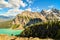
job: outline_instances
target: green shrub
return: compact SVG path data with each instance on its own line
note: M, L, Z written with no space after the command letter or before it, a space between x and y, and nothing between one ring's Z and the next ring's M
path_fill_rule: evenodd
M20 25L19 24L17 25L18 24L13 24L12 27L12 29L15 29L19 27Z

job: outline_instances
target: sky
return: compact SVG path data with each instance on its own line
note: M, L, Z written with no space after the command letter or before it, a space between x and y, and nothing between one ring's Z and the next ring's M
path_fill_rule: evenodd
M20 13L26 10L29 11L35 12L39 12L44 9L46 9L46 10L51 8L55 8L60 10L60 0L0 0L0 15L9 16L15 16Z

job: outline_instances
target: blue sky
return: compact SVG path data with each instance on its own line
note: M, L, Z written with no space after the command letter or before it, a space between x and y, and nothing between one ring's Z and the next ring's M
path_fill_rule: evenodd
M44 9L48 9L52 7L55 8L60 9L60 0L33 0L33 2L31 6L30 6L32 9L33 11L33 8L37 8L37 6L40 10Z
M0 0L0 15L14 15L19 13L25 10L32 11L38 11L39 12L43 9L55 8L60 10L60 0L16 0L18 1L14 0Z

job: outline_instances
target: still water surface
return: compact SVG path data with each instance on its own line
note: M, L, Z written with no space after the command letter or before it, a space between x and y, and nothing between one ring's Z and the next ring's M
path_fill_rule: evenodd
M18 30L8 29L0 29L0 34L12 35L16 35L21 34L22 30Z

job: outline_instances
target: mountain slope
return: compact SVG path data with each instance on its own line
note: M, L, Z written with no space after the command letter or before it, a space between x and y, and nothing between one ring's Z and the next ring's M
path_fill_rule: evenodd
M0 22L2 22L14 19L14 17L12 16L6 16L0 15Z
M34 24L37 23L42 22L46 22L52 20L50 21L60 20L60 10L58 10L53 8L48 10L43 10L39 13L40 12L35 12L25 11L20 14L19 13L13 21L12 24L14 25L18 25L20 26L15 28L19 29L24 29L25 26L29 26Z
M28 25L28 26L35 23L40 22L45 22L46 20L46 18L41 14L37 12L33 12L26 11L22 12L22 13L17 15L15 19L13 20L12 24L16 24L19 25L17 24L21 25L16 29L23 29L23 27Z
M54 8L47 10L43 10L41 11L42 15L46 17L47 20L60 20L60 11L56 9L52 9Z
M11 27L11 23L14 18L13 16L8 16L0 15L0 28L10 28Z
M7 21L1 22L0 23L0 28L11 28L11 24L12 20Z

